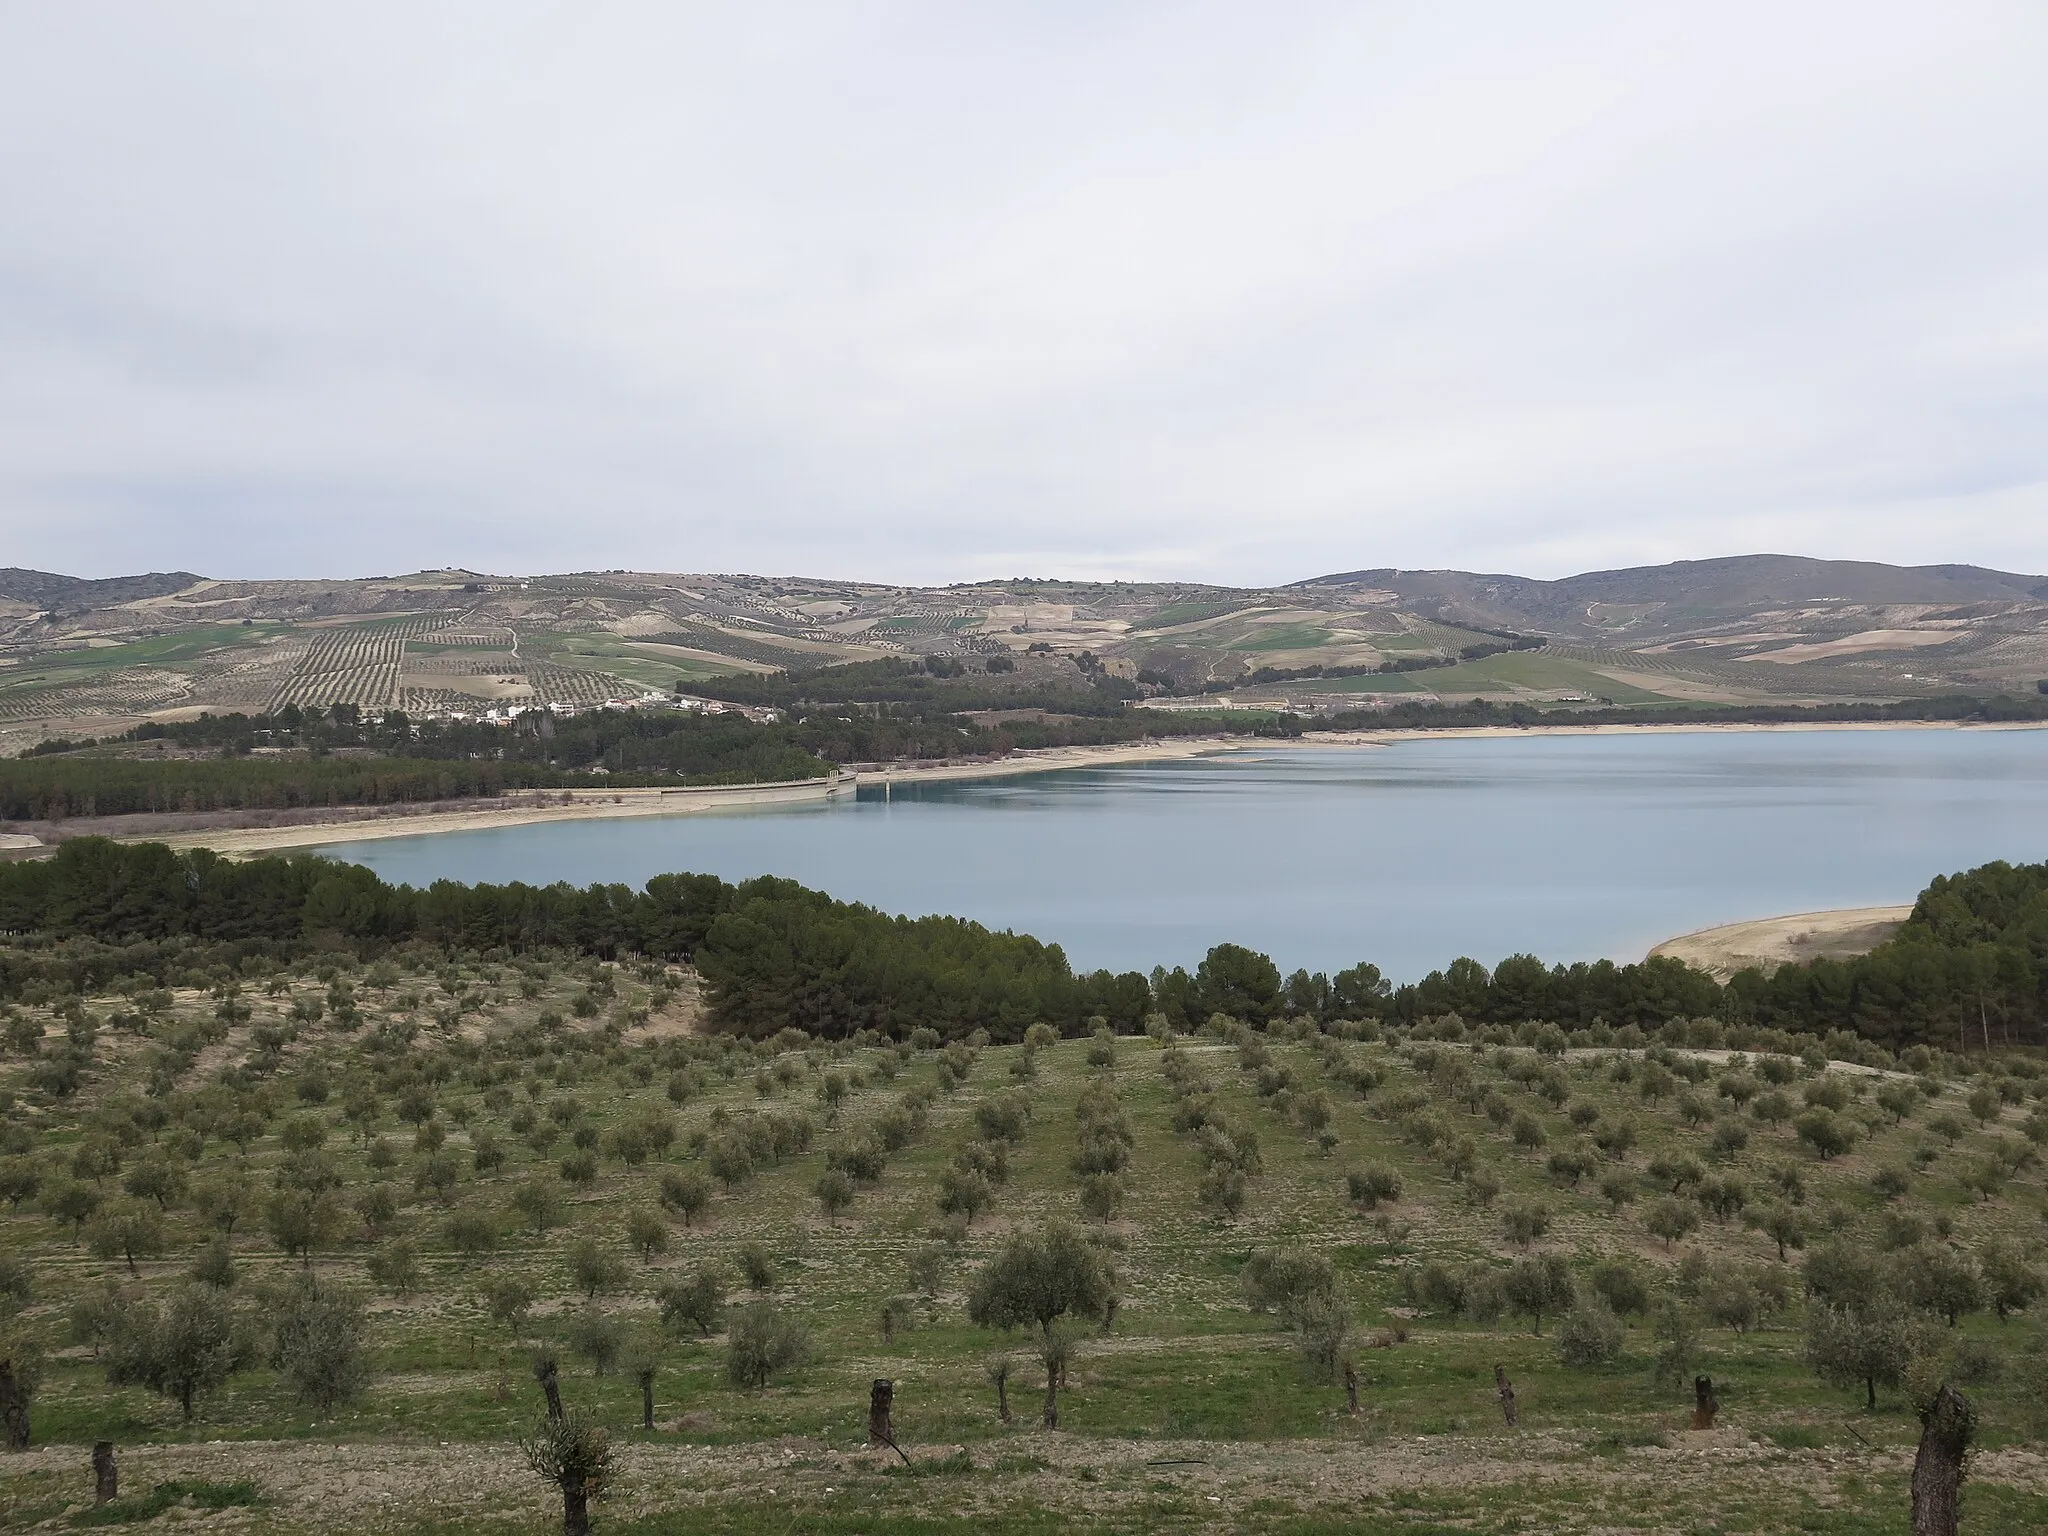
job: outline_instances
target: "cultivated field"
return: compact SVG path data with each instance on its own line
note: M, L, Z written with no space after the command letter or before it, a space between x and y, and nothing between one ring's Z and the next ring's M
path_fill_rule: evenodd
M2040 579L1950 566L1912 570L1764 557L1603 573L1549 583L1441 572L1364 571L1270 589L1032 580L921 588L733 575L603 572L507 579L447 570L352 582L219 582L184 573L106 582L0 570L0 752L18 751L49 735L105 735L165 715L351 703L369 711L458 712L490 700L571 705L713 679L898 657L1109 659L1137 691L1184 696L1218 684L1299 709L1328 712L1377 694L1543 706L1598 697L1633 706L1911 700L1945 694L2029 694L2048 677L2048 587ZM1434 662L1425 670L1320 680L1309 672ZM1494 656L1468 654L1520 639L1543 647Z
M552 1350L570 1412L611 1432L618 1465L600 1530L1424 1530L1903 1531L1915 1398L1946 1373L1966 1384L1982 1424L1964 1529L2020 1532L2048 1526L2044 1330L2023 1307L2042 1222L2040 1076L2024 1061L1983 1073L1916 1056L1912 1073L1719 1051L1711 1028L1654 1044L1628 1034L1570 1050L1553 1030L1256 1033L1225 1023L1168 1047L1148 1036L981 1048L703 1038L693 978L673 969L421 955L12 1010L0 1242L14 1333L47 1351L30 1450L0 1460L0 1511L15 1530L162 1518L186 1529L544 1530L560 1509L517 1452L542 1407L530 1361ZM978 1327L968 1317L978 1278L1007 1239L1071 1221L1116 1278L1112 1314L1072 1323L1057 1433L1043 1429L1039 1330ZM1842 1257L1916 1287L1910 1368L1875 1389L1823 1383L1809 1366L1802 1258L1839 1295ZM192 1416L132 1376L142 1306L183 1291L231 1312L242 1369L196 1391ZM362 1355L316 1372L272 1339L311 1275L315 1295L365 1302ZM124 1498L94 1515L86 1453L98 1438L121 1446ZM865 1443L869 1385L895 1381L895 1433L909 1463ZM730 1380L736 1338L761 1335L765 1385ZM1691 1430L1695 1373L1717 1383L1717 1427ZM1493 1367L1515 1385L1520 1424L1504 1424ZM1007 1359L1007 1424L991 1368Z

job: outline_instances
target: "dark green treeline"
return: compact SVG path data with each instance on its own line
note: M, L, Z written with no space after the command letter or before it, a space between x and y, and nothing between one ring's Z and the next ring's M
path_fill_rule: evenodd
M1153 1011L1188 1029L1217 1012L1252 1021L1460 1018L1474 1024L1554 1023L1567 1031L1698 1019L1820 1037L1842 1032L1892 1051L1923 1044L1963 1050L2042 1043L2048 978L2048 865L1995 864L1931 882L1898 937L1864 957L1741 973L1726 984L1672 959L1547 966L1533 956L1512 956L1491 969L1465 958L1411 986L1391 987L1368 962L1334 975L1282 974L1264 954L1220 944L1196 970L1075 974L1060 947L952 917L899 918L770 877L734 884L701 874L660 875L639 892L622 885L387 885L370 870L307 855L232 862L211 853L87 838L66 842L50 860L0 866L0 997L213 978L258 956L276 961L327 948L373 953L408 944L477 951L643 955L695 964L703 977L715 1027L761 1038L790 1025L829 1038L868 1029L900 1038L917 1029L1014 1041L1036 1020L1078 1033L1095 1018L1135 1031Z

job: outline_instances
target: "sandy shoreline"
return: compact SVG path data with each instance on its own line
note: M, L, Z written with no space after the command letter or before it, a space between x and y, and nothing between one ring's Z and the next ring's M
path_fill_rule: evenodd
M118 840L161 842L173 848L207 847L224 854L239 855L305 849L334 844L552 822L693 814L755 806L821 802L853 793L853 776L840 774L836 779L797 784L746 786L729 789L631 789L550 792L548 802L418 814L400 814L357 820L124 837Z
M1843 959L1866 953L1892 937L1915 909L1912 903L1902 905L1820 911L1743 921L1702 930L1664 941L1651 950L1649 955L1676 958L1725 980L1737 971L1754 966L1768 971L1782 965L1822 959Z
M1664 725L1587 724L1534 727L1489 726L1418 730L1311 732L1295 738L1227 736L1171 738L1101 746L1078 746L1021 751L1003 759L926 766L900 765L799 785L748 786L729 789L598 789L555 792L530 804L279 826L123 836L120 841L161 841L174 848L208 847L233 856L313 848L332 844L563 821L696 814L739 807L823 800L851 793L855 787L995 779L1066 770L1191 760L1242 752L1341 747L1376 748L1420 740L1495 739L1533 735L1613 735L1639 733L1787 732L1901 730L2024 730L2048 728L2041 723L1868 722L1728 723L1693 722Z

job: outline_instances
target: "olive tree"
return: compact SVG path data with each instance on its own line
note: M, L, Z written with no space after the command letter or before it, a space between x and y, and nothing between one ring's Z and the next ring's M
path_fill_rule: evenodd
M669 1281L660 1286L656 1293L663 1325L668 1328L687 1323L701 1335L709 1335L721 1317L727 1285L725 1275L713 1264L700 1263L684 1278Z
M1558 1329L1558 1340L1561 1358L1567 1366L1582 1367L1604 1364L1612 1360L1620 1353L1624 1335L1623 1324L1602 1298L1594 1296L1581 1299L1564 1317Z
M588 1503L603 1497L613 1470L612 1452L606 1431L567 1415L546 1418L520 1443L521 1449L535 1474L559 1490L563 1499L563 1536L587 1536L589 1529Z
M1041 1331L1041 1353L1047 1367L1046 1428L1058 1428L1057 1395L1068 1353L1055 1336L1056 1325L1067 1319L1101 1321L1111 1314L1117 1295L1115 1275L1105 1257L1072 1226L1054 1220L1036 1232L1014 1232L972 1280L968 1300L968 1318L978 1325L1003 1329L1035 1323Z
M114 1320L106 1353L108 1381L116 1385L140 1385L178 1401L184 1421L190 1422L197 1397L219 1386L248 1362L251 1353L246 1335L225 1293L214 1287L184 1285L177 1288L160 1304L140 1300L123 1307Z
M1820 1304L1809 1307L1806 1353L1810 1365L1822 1380L1831 1386L1865 1386L1868 1407L1875 1410L1878 1385L1899 1386L1913 1357L1927 1351L1923 1325L1903 1308L1894 1304L1839 1306Z
M727 1376L735 1386L762 1388L771 1376L802 1363L810 1351L809 1331L797 1320L785 1314L771 1298L748 1304L734 1312L728 1331Z
M369 1360L365 1345L366 1315L363 1300L352 1288L320 1283L308 1273L293 1281L275 1302L275 1328L269 1362L291 1384L302 1400L312 1403L323 1412L358 1395L369 1377Z
M88 1248L97 1257L104 1259L124 1259L132 1275L138 1275L137 1256L152 1256L162 1253L165 1242L164 1226L160 1208L137 1198L104 1207L86 1222L84 1234Z

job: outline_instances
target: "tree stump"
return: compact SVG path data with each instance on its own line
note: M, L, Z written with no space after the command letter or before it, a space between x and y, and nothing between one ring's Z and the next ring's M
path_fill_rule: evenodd
M1358 1384L1357 1372L1353 1363L1346 1360L1343 1369L1343 1376L1347 1400L1347 1412L1354 1417L1359 1413Z
M1967 1399L1945 1382L1922 1417L1923 1429L1911 1482L1913 1536L1957 1536L1961 1486L1975 1426L1974 1411Z
M1703 1374L1695 1377L1696 1406L1691 1426L1695 1430L1710 1430L1714 1429L1719 1407L1718 1398L1710 1378Z
M870 1445L895 1446L893 1430L893 1384L891 1380L878 1378L872 1381L869 1412L868 1437Z
M0 1423L4 1423L6 1449L12 1451L28 1449L30 1442L30 1395L16 1371L14 1359L0 1359Z
M564 1415L558 1382L558 1364L550 1354L536 1359L533 1366L534 1377L544 1392L547 1403L548 1418L552 1421L561 1421Z
M588 1507L589 1501L586 1481L580 1475L562 1483L564 1506L563 1526L564 1536L589 1536L590 1528Z
M114 1442L103 1440L95 1443L92 1453L92 1463L95 1479L95 1505L102 1505L118 1498L118 1472Z
M1496 1364L1494 1374L1497 1391L1506 1425L1511 1428L1518 1426L1518 1410L1515 1390L1502 1365Z

